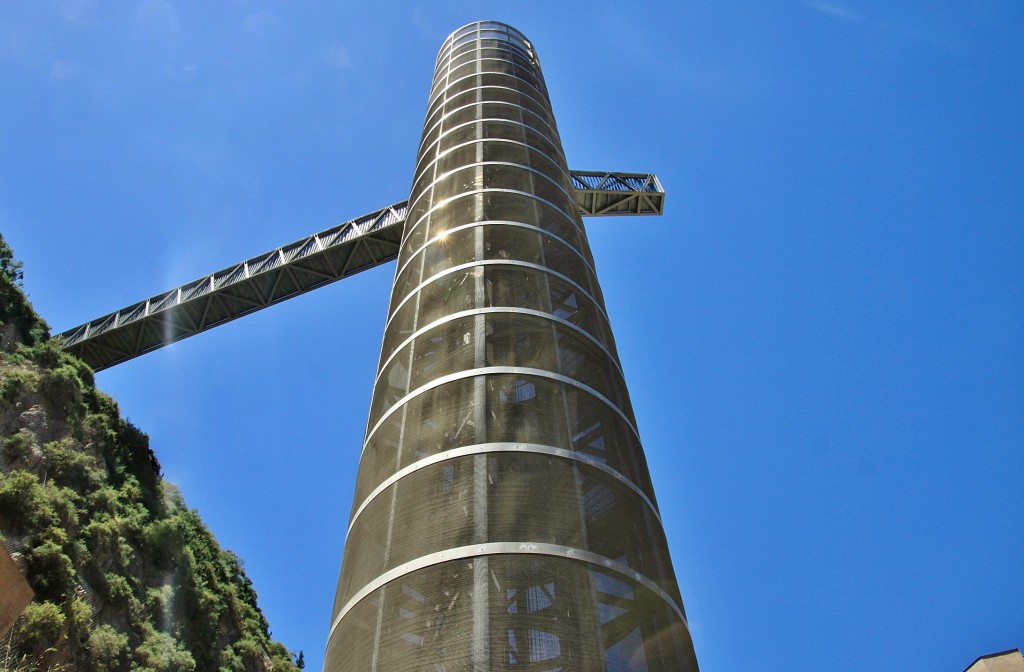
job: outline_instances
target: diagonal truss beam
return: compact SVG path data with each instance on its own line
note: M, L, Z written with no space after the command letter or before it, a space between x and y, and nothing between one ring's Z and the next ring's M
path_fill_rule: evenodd
M59 334L66 350L87 362L94 370L99 371L351 275L397 258L408 208L404 201L333 227L91 321ZM571 177L578 206L583 216L661 214L665 195L656 175L646 174L572 171Z

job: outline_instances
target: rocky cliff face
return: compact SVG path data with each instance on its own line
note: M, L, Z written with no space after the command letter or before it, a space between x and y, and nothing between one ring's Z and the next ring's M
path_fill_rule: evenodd
M21 270L0 236L0 535L37 595L0 646L0 670L164 671L213 670L278 672L297 669L285 647L270 639L267 622L256 604L256 594L236 555L222 549L194 510L188 508L174 486L162 480L158 460L149 448L147 436L121 417L115 401L95 388L90 368L61 350L20 290Z

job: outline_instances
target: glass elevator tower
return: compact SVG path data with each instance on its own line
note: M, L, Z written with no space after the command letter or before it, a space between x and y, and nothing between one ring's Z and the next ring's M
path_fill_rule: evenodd
M538 671L698 670L647 467L536 52L524 35L502 23L478 22L459 29L444 42L438 57L417 160L330 629L325 671Z

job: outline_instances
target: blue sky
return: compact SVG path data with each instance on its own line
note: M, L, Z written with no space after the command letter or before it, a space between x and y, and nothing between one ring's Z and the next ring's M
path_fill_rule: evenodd
M0 228L25 264L25 285L38 311L59 331L407 196L436 51L449 31L475 19L502 19L526 33L538 48L571 167L659 173L668 193L664 218L589 219L590 235L703 671L782 670L825 659L832 670L962 670L978 655L1024 645L1024 103L1024 6L1016 2L900 3L824 0L615 3L325 3L67 0L0 4ZM320 669L393 269L389 264L99 374L98 383L150 437L168 476L226 545L243 557L275 635Z

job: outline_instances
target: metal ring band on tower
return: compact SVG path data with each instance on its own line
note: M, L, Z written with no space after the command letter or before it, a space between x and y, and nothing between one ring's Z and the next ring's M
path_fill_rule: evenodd
M488 224L495 224L510 227L523 228L545 236L563 245L581 258L589 271L596 276L596 271L590 261L585 257L565 239L554 233L536 226L507 220L489 220L482 222L474 222L451 228L427 241L423 245L409 253L410 258L406 259L404 264L397 268L395 276L395 284L401 284L411 263L423 259L420 255L426 251L429 247L465 230Z

